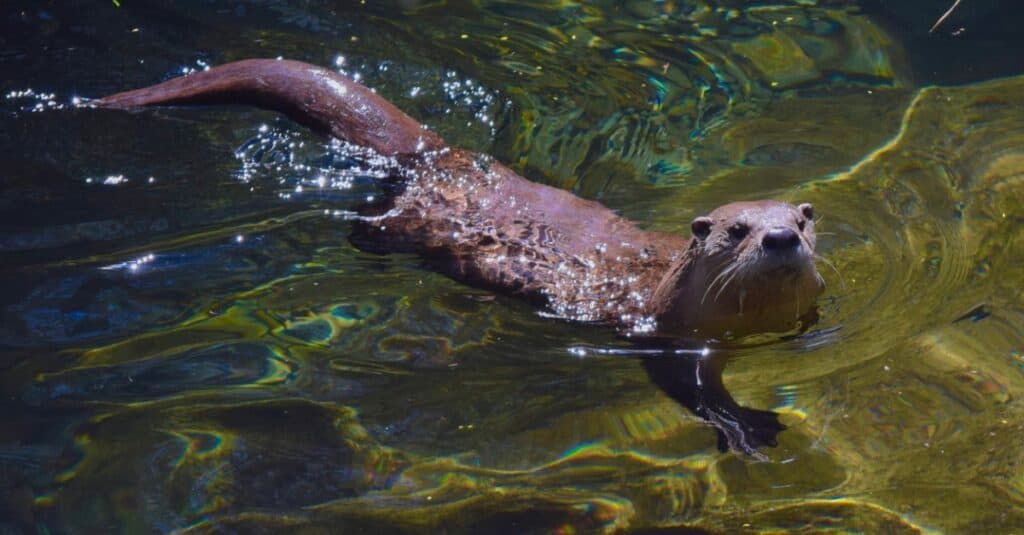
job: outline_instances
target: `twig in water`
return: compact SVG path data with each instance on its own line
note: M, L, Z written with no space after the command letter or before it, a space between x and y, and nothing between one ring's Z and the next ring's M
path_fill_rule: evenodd
M938 18L929 31L929 33L933 33L953 12L958 6L961 2L961 0L955 0L951 6L942 16Z

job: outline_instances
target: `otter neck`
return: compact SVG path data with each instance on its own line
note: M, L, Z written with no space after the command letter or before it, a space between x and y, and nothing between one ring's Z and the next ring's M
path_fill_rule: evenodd
M651 311L657 323L659 331L682 334L687 329L687 325L693 322L690 316L695 313L700 313L694 307L686 305L688 296L688 287L695 274L695 262L699 254L697 240L691 239L680 258L674 261L658 283L652 296L653 310Z

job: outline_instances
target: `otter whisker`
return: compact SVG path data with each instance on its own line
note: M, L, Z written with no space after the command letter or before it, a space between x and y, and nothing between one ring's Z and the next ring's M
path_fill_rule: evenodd
M715 302L717 302L720 296L730 283L735 279L737 275L743 271L738 267L744 264L736 264L737 267L731 270L733 273L721 286L714 299Z
M733 263L726 262L723 268L723 264L716 265L716 269L720 269L719 274L711 282L702 297L701 304L704 303L707 296L717 283L730 275L730 273L738 267L737 263L733 262Z
M815 254L814 258L823 262L835 272L839 280L844 291L846 290L845 282L840 272L834 264L830 261L821 255ZM820 278L821 276L819 273L818 275Z
M795 285L794 288L796 299L796 307L794 317L799 317L802 310L800 305L801 301L800 285Z
M702 306L705 302L706 298L709 293L714 287L717 282L734 271L737 268L738 264L734 264L727 267L719 273L719 274L708 286L702 297L701 302Z

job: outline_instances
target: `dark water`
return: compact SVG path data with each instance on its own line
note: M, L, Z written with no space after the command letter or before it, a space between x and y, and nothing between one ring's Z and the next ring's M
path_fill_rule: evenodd
M708 531L1017 532L1024 529L1024 407L1024 66L1019 62L1021 9L1008 2L966 0L936 33L927 30L948 5L922 2L488 2L140 2L25 2L0 8L0 256L0 405L0 528L6 532L158 532L169 531L591 533L685 527ZM466 287L423 269L415 256L364 254L348 244L347 212L381 191L377 179L345 149L266 112L237 109L168 109L131 113L75 108L71 103L241 58L279 56L334 66L377 90L458 145L492 154L526 176L600 201L651 228L685 232L692 217L726 201L770 197L813 202L822 218L819 251L836 267L820 266L829 284L818 326L798 340L759 339L714 357L728 393L723 410L774 411L788 428L755 456L722 451L709 414L684 408L692 356L656 366L616 333L544 318L522 303Z

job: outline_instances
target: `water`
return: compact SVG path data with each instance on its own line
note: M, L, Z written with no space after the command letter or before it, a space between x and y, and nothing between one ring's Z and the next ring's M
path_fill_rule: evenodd
M494 532L595 532L681 526L713 531L1015 532L1024 528L1020 393L1024 384L1024 206L1024 79L1017 63L1016 10L1005 3L965 1L942 30L926 33L946 6L868 1L861 12L844 2L372 3L333 6L196 2L146 5L121 0L121 8L101 2L27 3L5 11L0 34L0 131L4 185L0 199L0 358L5 425L0 428L0 520L12 532L332 530ZM681 404L693 389L662 384L696 362L688 353L667 365L613 332L543 318L525 304L466 287L423 269L415 256L366 254L349 246L346 213L383 190L356 154L263 111L169 109L130 113L75 108L70 101L149 84L187 70L253 56L294 58L344 70L442 133L453 144L492 154L526 176L600 201L651 228L686 232L691 218L727 201L771 197L813 202L820 217L819 250L837 269L819 266L829 283L817 327L797 340L761 339L713 356L733 402L755 411L773 410L788 428L755 456L719 451L717 434Z

